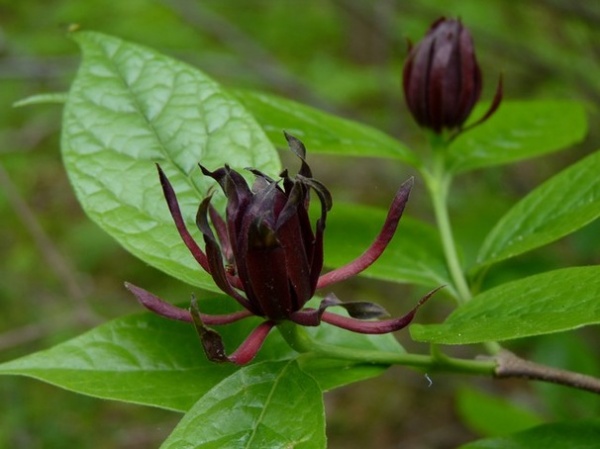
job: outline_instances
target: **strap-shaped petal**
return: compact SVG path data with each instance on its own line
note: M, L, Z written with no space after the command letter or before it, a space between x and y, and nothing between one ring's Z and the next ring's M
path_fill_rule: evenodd
M306 162L306 149L304 145L300 140L288 133L284 131L284 135L288 143L290 150L296 154L302 163L301 167L298 173L303 176L310 178L312 177L312 173L310 168Z
M290 315L290 319L295 323L306 326L318 326L321 322L322 317L326 309L333 306L341 306L347 310L351 317L364 320L367 319L379 318L385 316L389 316L389 313L381 306L377 304L369 302L343 302L334 294L330 292L321 302L318 309L309 308L295 312Z
M213 232L208 222L207 214L211 197L207 197L200 204L196 217L196 221L197 225L204 237L206 254L210 268L210 272L217 286L224 292L235 299L245 308L254 314L258 312L255 307L234 288L229 281L224 265L222 254Z
M353 261L343 266L321 276L318 281L317 288L322 288L326 286L349 278L363 271L378 259L385 249L393 237L409 197L410 191L415 180L411 177L401 185L393 201L383 226L379 234L371 245L363 254Z
M247 207L252 201L253 195L244 178L237 172L233 170L227 165L212 172L199 164L204 175L211 177L219 183L227 199L226 214L226 219L230 245L234 254L236 250L236 237L239 231L240 226Z
M321 322L321 318L323 314L328 307L340 305L341 301L333 294L329 294L321 301L317 309L309 308L295 312L289 316L292 322L305 326L318 326Z
M150 311L167 318L187 322L192 322L192 318L189 310L180 308L172 304L167 302L147 291L130 283L125 283L125 287L132 293L133 293L141 304ZM212 325L218 325L229 324L253 315L248 310L241 311L228 314L216 315L209 315L201 314L202 321L207 324Z
M292 190L283 209L277 218L276 229L277 239L284 251L287 276L294 292L292 296L293 303L292 310L300 310L313 295L316 285L311 276L311 260L313 252L314 238L302 202L301 185L296 184Z
M275 320L285 319L295 310L287 271L285 252L283 248L277 245L251 248L246 252L244 262L252 294L252 299L258 302L262 311L266 317ZM249 239L254 239L252 233Z
M225 349L221 336L215 331L207 327L203 321L198 306L196 299L192 296L190 311L193 321L193 323L200 338L206 357L211 361L220 363L229 361Z
M256 309L260 309L260 314L264 315L261 302L254 292L252 279L247 259L249 251L267 246L271 246L277 241L274 233L275 223L275 212L282 209L286 201L285 194L274 183L260 191L254 196L241 221L240 226L235 237L236 241L234 255L239 278L248 299ZM270 262L265 262L270 266Z
M383 334L399 330L407 326L413 319L418 309L437 291L443 287L439 287L429 293L419 300L413 309L403 316L398 318L378 321L362 321L358 319L346 317L328 312L324 312L322 316L322 321L338 327L358 333L369 334Z
M156 164L163 192L165 198L170 212L180 236L194 258L204 270L210 273L207 257L191 236L185 225L177 199L176 195L172 186L159 164Z
M275 322L269 321L263 322L251 332L251 333L235 352L228 356L225 349L221 336L215 331L207 327L203 317L199 310L197 302L193 297L190 310L194 325L199 335L205 354L210 361L221 363L224 362L231 362L240 365L248 364L256 355L262 346L271 329L275 326Z
M491 103L488 109L482 117L473 123L468 126L461 129L456 134L451 137L454 139L459 135L468 130L480 125L489 119L497 110L499 108L503 98L503 79L500 75L495 94Z
M215 229L225 260L232 264L233 258L232 248L229 239L226 223L213 206L210 203L208 212L212 223Z
M267 321L262 323L257 327L253 331L231 356L228 357L230 361L238 365L243 365L249 363L256 355L262 346L271 329L275 326L276 323L272 321Z
M385 317L390 315L385 308L378 304L365 301L356 301L342 302L334 293L330 293L325 298L328 302L328 306L339 306L345 308L351 317L364 320Z

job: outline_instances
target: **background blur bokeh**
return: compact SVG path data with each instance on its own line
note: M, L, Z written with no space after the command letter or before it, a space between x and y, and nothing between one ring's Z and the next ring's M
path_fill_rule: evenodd
M600 146L599 115L600 93L600 2L593 0L485 0L376 0L244 0L130 0L124 3L106 0L0 0L0 362L61 342L111 318L140 310L122 286L127 279L170 298L188 298L190 288L166 277L129 255L84 216L68 183L60 158L61 105L47 105L13 108L13 102L36 93L67 91L79 63L78 48L65 36L70 23L132 40L193 64L227 86L251 88L272 92L375 126L415 146L422 144L422 136L403 106L400 77L407 39L419 40L433 20L442 15L461 18L473 34L484 76L484 99L492 96L499 74L504 74L506 99L578 99L588 104L591 135L579 146L543 159L471 174L458 180L450 203L456 231L468 260L492 225L514 201L557 171ZM593 415L600 410L600 401L593 396L555 387L441 375L434 376L432 385L419 373L395 367L380 378L344 388L326 395L330 448L452 448L484 433L469 417L466 390L507 398L547 419ZM79 396L30 379L5 377L0 379L0 448L157 448L181 416L175 413ZM398 184L411 170L397 162L309 156L318 178L325 180L336 198L386 206ZM488 279L492 283L563 266L600 263L599 226L598 222L557 243L501 265ZM537 360L598 375L598 330L591 328L574 333L524 341L510 346ZM338 297L370 296L395 312L402 310L394 295L417 295L409 289L371 281L353 280L340 287ZM423 187L418 181L408 212L429 219L430 212ZM450 308L443 298L418 317L423 322L441 321ZM398 335L410 348L422 349L402 336Z

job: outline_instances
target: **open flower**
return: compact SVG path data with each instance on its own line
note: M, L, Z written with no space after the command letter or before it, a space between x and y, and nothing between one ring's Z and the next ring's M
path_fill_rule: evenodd
M478 101L482 91L482 75L477 61L472 38L467 28L458 20L441 18L433 23L425 37L415 46L411 48L403 70L403 87L408 108L419 125L430 129L439 134L444 129L460 129L469 116L473 108ZM488 111L473 125L481 123L491 116L499 106L502 98L502 84L500 79L494 99Z
M196 224L203 235L205 246L203 251L193 239L184 223L174 190L158 164L157 166L164 195L180 236L199 265L212 276L217 286L241 305L244 310L226 315L201 314L194 298L190 310L179 308L132 284L125 285L147 309L166 317L194 323L200 335L206 355L211 360L245 364L255 356L271 329L284 320L307 326L318 326L322 321L351 331L368 334L380 334L399 330L409 324L419 306L428 299L431 293L422 298L410 312L401 318L372 321L363 321L387 315L385 310L378 305L366 302L342 303L334 294L326 295L318 308L303 308L317 290L350 277L370 266L382 253L392 238L405 206L413 183L412 178L402 184L395 197L381 232L369 248L355 261L320 276L323 265L323 236L328 211L332 208L331 195L324 185L314 179L305 158L305 147L299 140L286 134L290 149L301 159L301 167L296 177L289 177L287 170L282 172L279 182L254 169L249 170L257 177L252 190L240 174L226 165L212 172L201 166L203 174L212 178L220 185L227 199L225 219L210 205L210 196L201 201L196 218ZM234 353L228 356L219 335L207 326L231 323L250 316L258 316L265 319L247 338ZM309 217L309 193L312 188L320 203L320 216L313 231ZM342 306L349 312L349 317L325 311L330 306Z

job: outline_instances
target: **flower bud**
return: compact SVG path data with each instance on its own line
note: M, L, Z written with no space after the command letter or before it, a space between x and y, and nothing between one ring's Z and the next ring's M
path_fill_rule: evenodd
M479 99L482 88L482 78L475 54L473 43L470 33L459 20L441 18L433 23L424 39L411 49L403 71L403 87L408 108L419 125L430 129L439 134L444 129L460 129ZM501 84L499 84L495 99L490 109L480 122L488 118L498 108L501 98Z

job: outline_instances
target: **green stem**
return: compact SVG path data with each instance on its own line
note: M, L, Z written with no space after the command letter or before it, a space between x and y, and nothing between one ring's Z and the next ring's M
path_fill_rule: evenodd
M290 322L285 322L278 325L280 332L289 345L299 353L309 353L313 356L346 360L369 364L388 365L399 365L422 369L431 372L437 371L484 375L494 375L496 367L496 362L492 360L468 360L449 357L437 351L430 355L426 355L348 348L324 344L316 341L311 338L303 327Z
M440 235L441 240L448 269L453 282L457 301L461 304L469 301L472 297L460 263L453 235L447 208L447 199L452 177L445 170L443 149L438 148L434 150L434 163L433 170L424 172L423 175L431 197L436 221Z
M430 195L447 265L453 284L456 299L459 304L464 304L472 299L472 293L469 287L459 259L448 213L447 201L452 179L452 175L446 170L445 157L447 153L447 142L435 135L431 141L433 157L433 162L431 170L423 170L423 175ZM490 354L495 354L503 348L496 342L487 342L483 344Z

